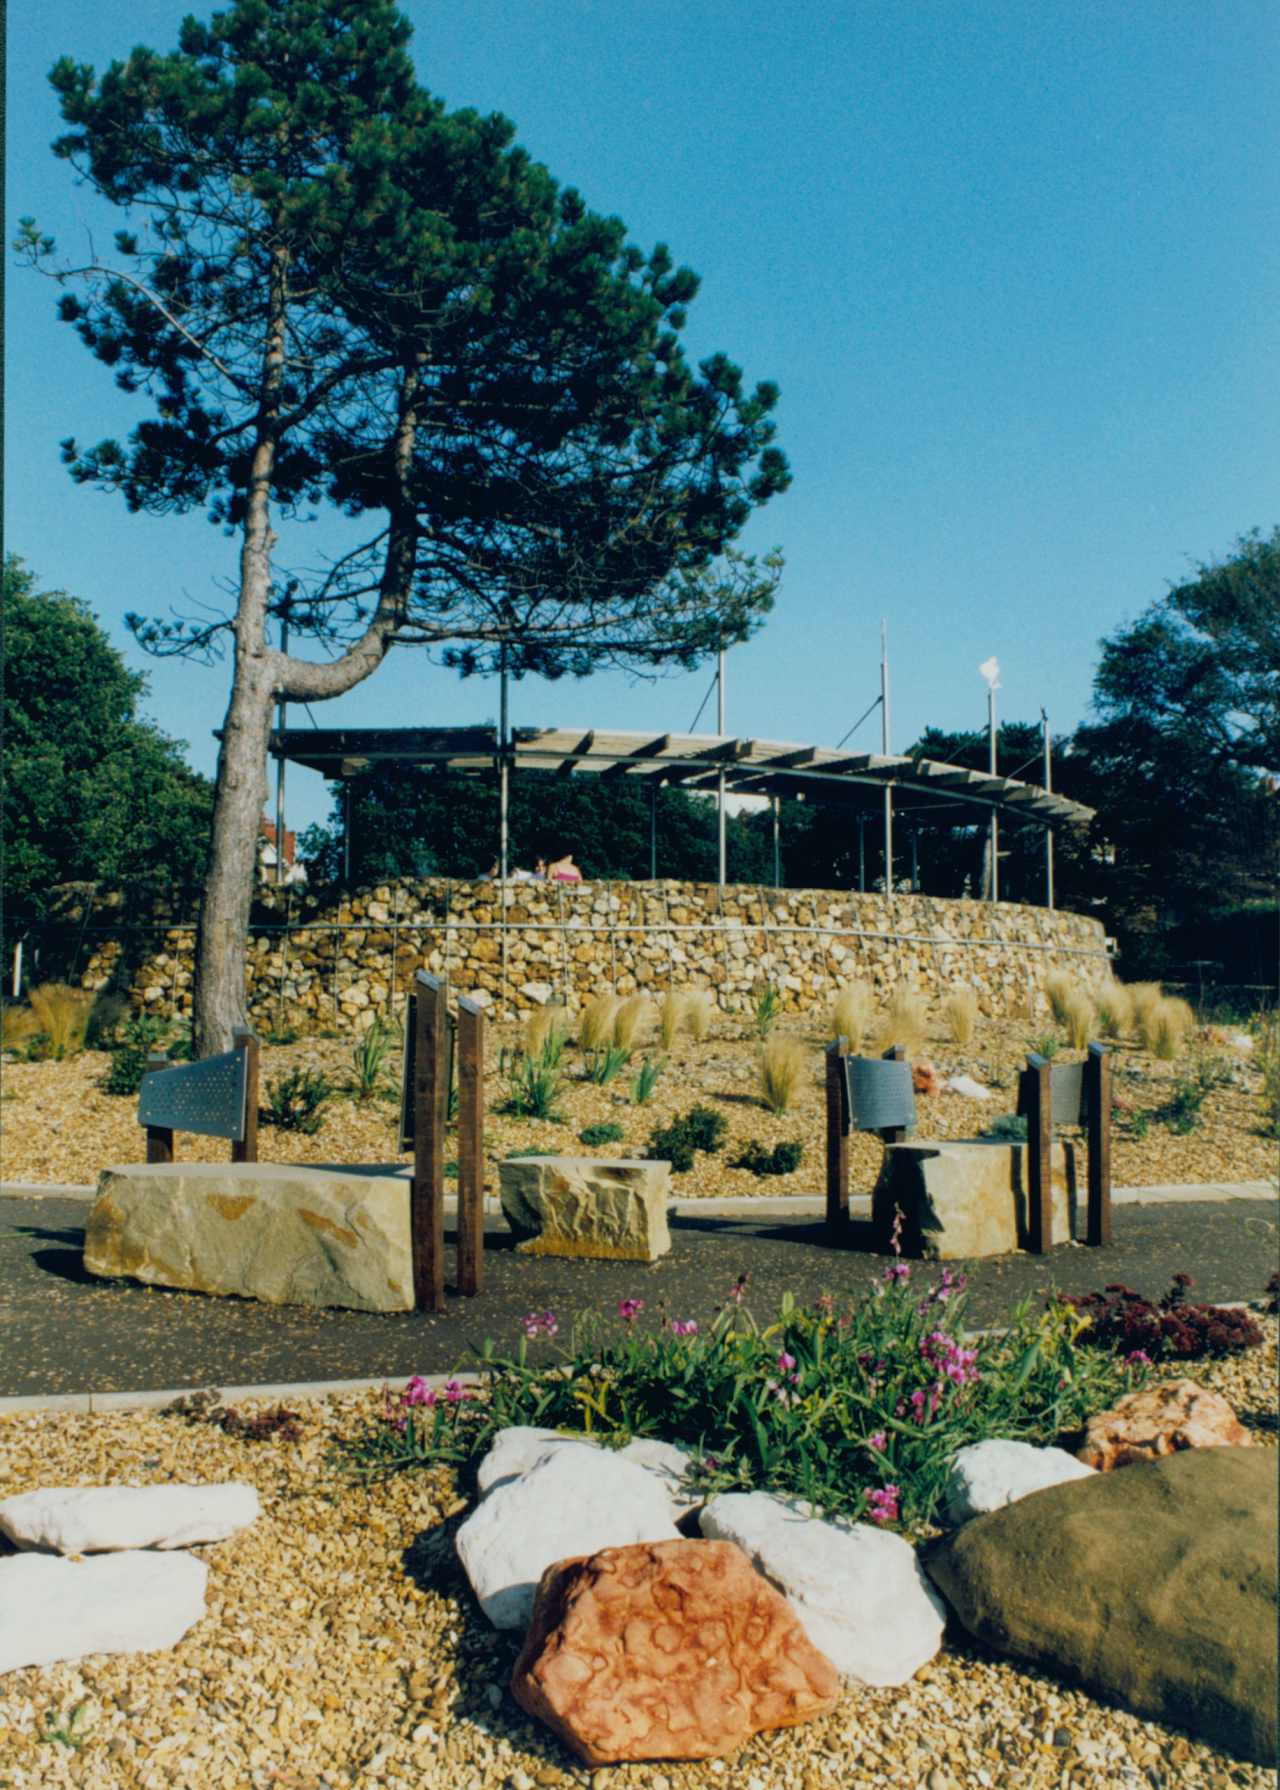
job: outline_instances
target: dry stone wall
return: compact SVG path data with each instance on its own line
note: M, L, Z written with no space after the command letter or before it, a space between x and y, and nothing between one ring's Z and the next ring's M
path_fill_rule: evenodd
M249 995L252 1022L262 1031L327 1029L354 1034L402 1001L419 967L499 1013L523 1013L554 999L573 1011L598 993L706 986L725 1010L743 1007L762 977L777 982L788 1012L825 1005L839 988L861 979L882 996L897 983L915 985L932 1001L956 985L972 985L986 1014L1037 1016L1046 1011L1044 979L1055 968L1095 981L1109 973L1105 931L1095 919L1026 906L841 892L680 883L494 884L430 879L347 890L258 888L250 926ZM149 1014L165 1015L190 1011L196 911L179 897L69 885L54 893L41 952L41 977L60 955L60 974L91 988L118 988Z

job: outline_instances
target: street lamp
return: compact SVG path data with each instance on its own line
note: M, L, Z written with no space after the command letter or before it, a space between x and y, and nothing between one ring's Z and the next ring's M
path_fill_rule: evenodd
M996 732L995 727L995 692L999 687L999 665L996 657L992 656L977 667L980 674L988 683L988 695L989 770L993 779L997 773ZM998 825L996 808L992 806L990 822L990 898L993 903L998 902Z

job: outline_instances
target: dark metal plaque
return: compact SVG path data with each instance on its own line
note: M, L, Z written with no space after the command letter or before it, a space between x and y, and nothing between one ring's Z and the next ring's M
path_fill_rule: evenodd
M409 993L405 1024L405 1042L402 1071L399 1150L404 1153L413 1149L415 1140L415 1111L414 1082L416 1059L416 994ZM457 1022L454 1014L447 1014L448 1022L446 1033L446 1065L447 1085L450 1090L449 1106L452 1106L452 1091L456 1085L455 1047L456 1043Z
M1052 1065L1050 1070L1051 1122L1056 1125L1084 1125L1088 1116L1087 1083L1084 1074L1085 1065L1081 1063ZM1027 1070L1020 1074L1017 1113L1024 1116L1030 1112L1029 1078L1033 1071Z
M143 1126L225 1138L238 1142L244 1140L248 1051L237 1050L218 1056L144 1076L139 1097L138 1122Z
M914 1126L916 1119L911 1067L909 1063L847 1056L843 1058L847 1116L852 1130L867 1131Z

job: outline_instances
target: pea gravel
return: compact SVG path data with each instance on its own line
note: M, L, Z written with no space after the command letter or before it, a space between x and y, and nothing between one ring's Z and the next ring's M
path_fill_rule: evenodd
M0 1416L0 1498L39 1485L241 1480L257 1486L264 1513L252 1530L198 1553L210 1563L208 1614L171 1653L95 1657L0 1678L0 1783L22 1790L32 1786L339 1789L516 1790L589 1783L593 1790L685 1790L712 1784L730 1790L898 1785L926 1790L1063 1790L1072 1785L1274 1788L1277 1773L1236 1762L1159 1725L1140 1721L977 1648L954 1642L904 1688L846 1688L833 1715L803 1728L759 1737L733 1758L690 1765L622 1766L588 1772L516 1706L507 1689L517 1641L488 1628L454 1562L451 1535L466 1507L448 1470L402 1476L365 1489L331 1464L335 1440L380 1408L380 1395L358 1393L299 1403L300 1442L247 1443L155 1411L84 1416L48 1413ZM1264 1445L1276 1444L1277 1319L1265 1317L1266 1346L1243 1358L1189 1370L1228 1395Z

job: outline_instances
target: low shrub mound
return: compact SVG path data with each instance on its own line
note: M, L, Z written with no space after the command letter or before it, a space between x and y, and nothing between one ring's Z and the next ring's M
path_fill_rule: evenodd
M693 1167L696 1152L715 1153L722 1148L728 1130L726 1118L699 1103L685 1115L676 1117L667 1127L656 1127L651 1134L645 1154L648 1160L669 1160L673 1172L686 1172Z
M748 1170L757 1176L783 1176L795 1172L801 1164L804 1144L800 1140L782 1141L771 1151L766 1150L757 1139L751 1138L729 1166Z
M624 1128L613 1120L589 1125L582 1129L578 1135L579 1142L589 1147L597 1147L624 1140Z
M1192 1303L1187 1296L1194 1283L1190 1274L1175 1274L1171 1290L1155 1305L1120 1282L1108 1285L1104 1291L1080 1295L1055 1294L1057 1305L1070 1308L1088 1324L1082 1339L1087 1345L1125 1355L1141 1354L1145 1362L1173 1358L1221 1357L1261 1345L1263 1335L1247 1310Z

